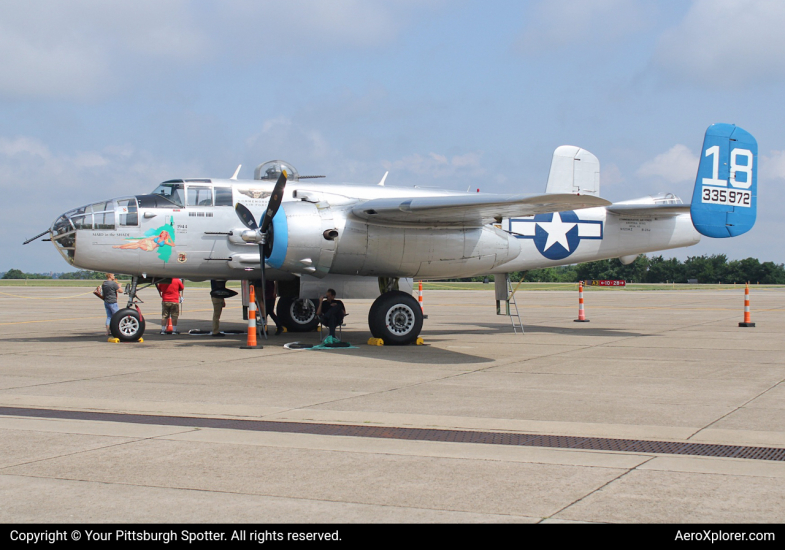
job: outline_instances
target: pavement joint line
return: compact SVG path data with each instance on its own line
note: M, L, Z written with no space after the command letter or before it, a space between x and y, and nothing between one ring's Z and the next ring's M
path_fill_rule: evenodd
M162 436L152 436L150 437L132 438L132 440L108 445L104 445L93 448L80 450L55 456L46 457L6 466L0 467L0 475L15 475L2 472L4 469L19 467L57 459L111 448L157 438ZM185 430L167 435L174 435L198 431L198 427L190 430ZM128 436L116 435L101 435L100 437L112 437L110 438L122 437L128 439Z
M708 429L715 424L732 414L738 411L777 387L785 381L785 379L779 381L756 396L753 397L744 403L699 429L688 437L687 440L690 440L704 430Z
M385 394L443 381L467 375L475 374L496 368L507 366L517 363L524 363L532 360L550 357L576 350L567 350L565 351L552 353L524 359L516 358L515 357L499 361L489 365L468 371L438 377L427 380L378 391L364 393L361 395L355 395L322 402L271 413L276 415L296 410L306 410L310 408L322 406L363 397Z
M285 495L266 493L256 493L192 487L159 485L99 480L28 474L8 473L0 472L0 476L54 480L78 483L94 483L99 485L137 487L165 490L215 494L238 495L279 500L290 500L308 502L320 502L333 504L363 506L395 509L416 510L459 513L489 516L499 516L503 517L535 519L534 517L521 514L494 512L479 512L475 511L440 507L427 507L368 502L353 500L342 500Z
M635 470L656 458L656 456L652 456L633 467L628 469L617 476L598 487L592 490L586 494L547 517L542 520L551 519L555 516L592 495L604 489L604 488L626 476L631 472Z
M679 441L639 440L624 438L577 436L491 431L367 426L367 425L259 420L236 420L210 417L174 416L12 407L0 407L0 416L102 421L136 424L243 430L247 431L354 437L417 441L449 442L545 448L589 452L593 451L612 452L637 455L659 455L702 456L785 462L785 448L699 443Z

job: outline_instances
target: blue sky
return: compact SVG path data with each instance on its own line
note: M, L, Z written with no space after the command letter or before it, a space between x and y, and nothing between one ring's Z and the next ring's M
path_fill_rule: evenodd
M698 246L666 253L683 259L690 255L725 253L732 259L750 257L785 263L784 222L778 206L785 198L785 133L782 129L785 72L785 3L773 0L635 1L631 0L455 1L292 0L277 2L234 0L188 2L141 0L126 4L94 0L30 1L0 4L0 187L2 194L0 270L61 271L69 268L49 243L20 244L44 229L64 210L107 197L151 191L162 180L191 176L228 177L242 163L241 177L251 177L255 165L274 158L287 159L303 174L327 174L330 180L375 183L389 170L387 185L415 185L500 192L542 193L554 148L563 144L580 145L600 157L602 194L608 200L623 200L671 190L689 202L705 127L714 122L737 123L758 138L760 156L758 225L748 234L731 240L704 239Z

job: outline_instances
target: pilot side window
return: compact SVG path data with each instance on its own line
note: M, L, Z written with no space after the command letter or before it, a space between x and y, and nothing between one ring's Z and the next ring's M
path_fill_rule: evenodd
M207 186L195 186L189 185L187 188L187 206L212 206L212 188Z
M215 206L233 206L232 189L229 187L215 187Z
M180 181L174 180L169 181L161 184L154 190L152 194L161 196L180 207L184 207L184 186L181 180Z

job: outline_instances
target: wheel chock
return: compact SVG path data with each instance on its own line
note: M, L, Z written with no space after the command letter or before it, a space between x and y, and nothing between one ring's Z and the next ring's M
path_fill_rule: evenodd
M425 345L424 340L423 338L419 337L418 337L415 343L415 344L419 346L421 345Z
M112 343L121 343L120 338L111 337L109 338L108 338L107 342ZM140 337L136 342L137 343L142 343L144 342L143 338ZM127 342L130 343L134 343L132 342Z
M368 341L367 344L371 346L382 346L385 344L384 343L383 339L379 338L375 338L371 337Z

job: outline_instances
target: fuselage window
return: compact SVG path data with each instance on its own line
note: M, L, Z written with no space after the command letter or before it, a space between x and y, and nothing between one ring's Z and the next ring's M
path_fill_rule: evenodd
M212 188L207 186L197 186L189 185L187 189L187 206L212 206Z
M233 206L232 189L229 187L215 187L215 206Z
M138 226L138 215L137 202L135 198L131 198L129 199L122 199L117 201L118 207L119 226Z
M184 194L184 184L175 182L164 182L155 189L152 194L158 195L181 207L185 207Z

